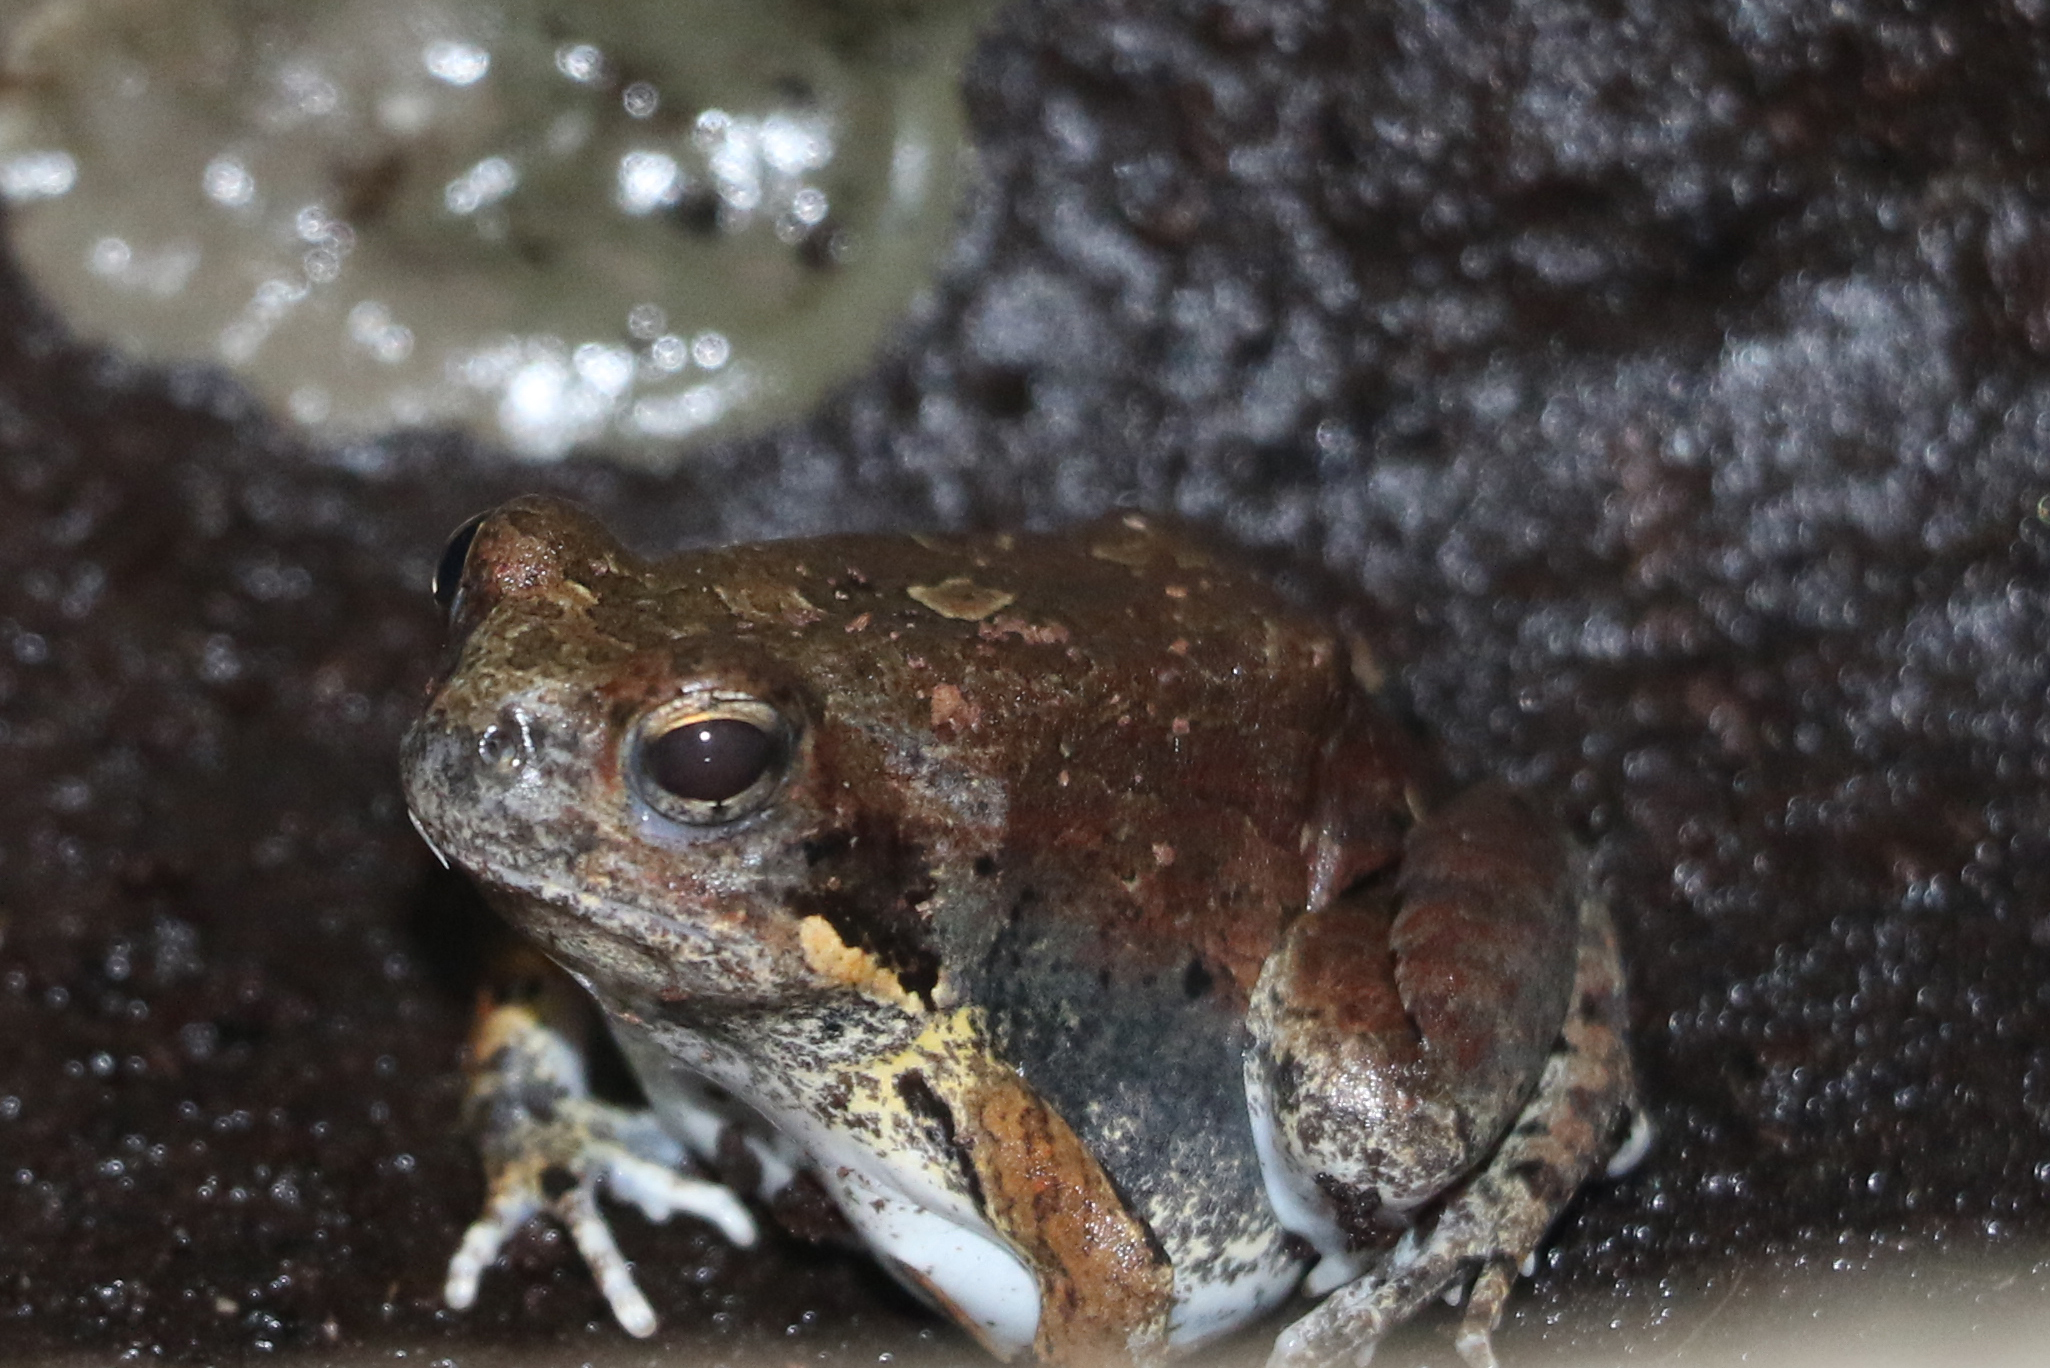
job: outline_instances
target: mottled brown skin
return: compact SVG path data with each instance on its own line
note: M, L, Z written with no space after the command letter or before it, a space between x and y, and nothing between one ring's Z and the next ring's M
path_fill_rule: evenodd
M1070 1364L1163 1351L1177 1287L1245 1288L1247 1315L1285 1291L1300 1257L1268 1202L1246 1089L1260 1096L1277 1145L1341 1244L1372 1247L1421 1205L1466 1183L1527 1106L1560 1109L1595 1138L1569 1145L1566 1196L1606 1145L1630 1086L1619 1040L1583 1106L1534 1093L1573 1001L1591 991L1575 954L1613 969L1613 938L1589 929L1584 871L1561 833L1511 793L1487 787L1445 802L1443 787L1353 674L1351 646L1239 568L1136 516L1037 537L817 539L641 560L569 505L527 498L496 511L479 526L453 607L451 665L406 745L407 794L424 833L598 996L634 1057L712 1078L791 1129L898 1163L951 1211L972 1212L1029 1268L1040 1290L1036 1352ZM789 760L761 809L728 824L678 825L636 798L630 750L639 720L679 699L715 696L768 706L791 735ZM1544 1225L1565 1196L1475 1206L1477 1226Z
M1284 1099L1282 1126L1321 1174L1386 1203L1419 1202L1446 1189L1496 1141L1528 1098L1559 1031L1574 981L1577 876L1565 846L1519 797L1495 784L1460 793L1411 832L1397 876L1385 887L1364 886L1295 924L1270 967L1255 1030Z
M502 698L532 679L559 685L582 677L616 724L674 693L678 678L705 678L773 700L806 719L806 762L779 804L784 848L874 830L898 848L915 843L928 864L1047 857L1072 895L1082 886L1118 970L1181 970L1191 949L1242 1004L1288 916L1303 909L1313 868L1303 853L1305 827L1319 819L1341 840L1347 873L1360 876L1393 860L1411 816L1413 749L1377 712L1360 706L1342 642L1256 581L1176 539L1113 522L1050 538L835 538L714 550L667 562L641 562L567 505L535 499L509 505L479 529L457 614L457 640L495 611L501 616L435 698L429 722L461 718L479 735L496 722ZM781 908L751 887L738 896L692 869L715 899L707 908L745 948L707 979L689 958L666 971L674 995L774 1000L793 987L816 987ZM928 739L932 765L955 765L1004 785L1010 812L1001 830L975 821L973 805L913 802L877 743L911 735ZM905 592L958 576L1017 596L973 621L941 615ZM677 879L670 851L645 850L633 873L652 883ZM900 875L888 852L848 862L846 880ZM794 869L791 891L830 907L843 902ZM618 784L616 750L596 749L594 783ZM590 875L616 880L621 849L605 848Z

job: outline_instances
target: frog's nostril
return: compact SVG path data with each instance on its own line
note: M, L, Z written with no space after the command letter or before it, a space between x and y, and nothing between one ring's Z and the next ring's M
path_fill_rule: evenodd
M451 534L444 548L432 581L433 596L445 614L452 612L469 552L487 513L479 513L468 519Z
M501 711L498 720L483 731L477 741L478 755L486 764L499 771L510 772L523 768L535 755L539 747L539 728L523 710L509 706Z

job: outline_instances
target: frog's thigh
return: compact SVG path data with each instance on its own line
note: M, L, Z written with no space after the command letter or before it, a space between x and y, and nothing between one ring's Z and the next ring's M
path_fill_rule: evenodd
M1473 1286L1456 1345L1471 1368L1495 1368L1491 1336L1518 1268L1527 1272L1547 1229L1608 1148L1624 1112L1634 1101L1634 1082L1623 1035L1623 989L1613 927L1605 905L1590 897L1582 903L1574 999L1535 1093L1484 1168L1455 1189L1426 1235L1408 1234L1373 1273L1346 1286L1281 1334L1269 1368L1318 1368L1340 1362L1365 1365L1381 1335L1472 1272ZM1609 1171L1629 1166L1647 1136L1635 1134Z
M1564 1017L1573 984L1581 871L1564 833L1505 787L1484 784L1465 793L1411 829L1395 879L1369 883L1296 922L1261 974L1248 1020L1255 1044L1246 1061L1249 1096L1268 1191L1281 1220L1331 1256L1372 1240L1371 1229L1404 1225L1408 1212L1442 1192L1492 1147L1531 1094ZM1313 1279L1327 1287L1351 1274L1334 1265Z

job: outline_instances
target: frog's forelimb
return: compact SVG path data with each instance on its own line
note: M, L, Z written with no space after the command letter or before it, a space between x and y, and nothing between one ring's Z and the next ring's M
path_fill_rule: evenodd
M705 1219L738 1246L752 1246L757 1236L754 1218L728 1187L678 1172L688 1165L687 1147L644 1111L593 1099L588 1085L583 1042L589 1010L553 966L524 964L486 989L471 1039L472 1079L465 1112L479 1142L489 1188L484 1212L468 1229L449 1265L444 1293L448 1306L461 1311L475 1303L480 1278L508 1239L537 1214L550 1214L566 1228L623 1328L641 1338L656 1328L655 1312L637 1286L596 1199L601 1188L659 1224L678 1211ZM720 1123L708 1116L704 1131L707 1157L716 1145ZM787 1170L763 1162L764 1175L787 1178Z

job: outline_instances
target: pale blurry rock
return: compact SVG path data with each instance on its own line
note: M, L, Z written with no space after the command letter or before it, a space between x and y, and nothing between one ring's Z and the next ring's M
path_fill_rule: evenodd
M399 426L464 425L532 460L598 445L654 466L674 461L690 441L796 412L861 364L925 278L949 232L963 152L957 76L977 10L955 0L899 7L725 0L340 0L43 0L0 13L0 191L19 260L76 331L154 361L197 360L226 364L280 412L328 441L351 441Z

